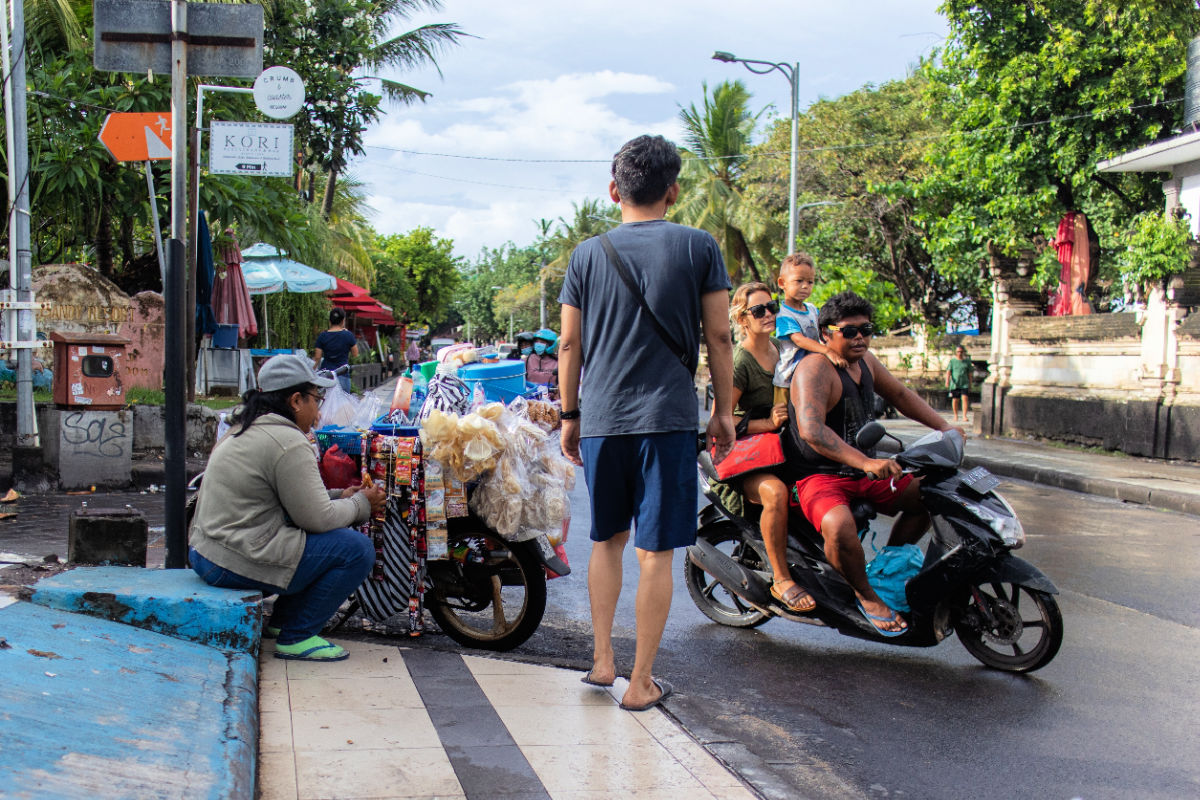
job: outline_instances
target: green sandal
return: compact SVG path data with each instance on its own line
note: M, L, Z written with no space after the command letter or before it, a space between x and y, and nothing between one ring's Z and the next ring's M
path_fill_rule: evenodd
M339 661L348 658L349 653L341 647L331 643L318 636L313 636L300 642L292 644L276 644L274 657L283 659L310 661Z
M264 626L262 637L270 639L277 639L281 632L281 627Z

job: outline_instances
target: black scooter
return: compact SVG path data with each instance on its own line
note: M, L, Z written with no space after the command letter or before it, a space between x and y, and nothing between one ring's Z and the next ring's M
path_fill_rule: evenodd
M797 509L789 513L787 557L792 577L813 595L818 607L804 615L789 611L770 594L772 574L757 520L741 517L727 509L705 479L700 482L710 504L700 511L697 544L689 548L683 572L688 591L699 609L714 622L733 627L756 627L775 617L834 628L844 635L895 645L934 646L954 631L971 654L988 667L1011 672L1030 672L1048 664L1056 656L1063 638L1063 620L1054 596L1058 590L1042 572L1010 552L1023 545L1025 532L1011 507L995 490L1000 481L984 469L960 470L964 444L960 433L931 432L894 456L905 472L921 476L921 497L932 518L932 531L921 570L904 585L911 612L904 614L909 628L901 636L884 636L863 616L852 588L825 558L823 538ZM893 439L878 422L870 422L858 433L859 448L870 452L885 435ZM852 509L862 538L868 534L875 511L865 502ZM716 472L707 453L699 454L700 476L716 480Z

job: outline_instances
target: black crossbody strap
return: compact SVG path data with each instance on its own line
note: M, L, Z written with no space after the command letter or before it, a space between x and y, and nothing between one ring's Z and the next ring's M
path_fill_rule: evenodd
M689 375L694 376L694 369L686 352L667 331L650 308L642 294L634 282L625 265L612 244L606 232L598 237L610 261L631 294L640 305L662 341L688 371Z

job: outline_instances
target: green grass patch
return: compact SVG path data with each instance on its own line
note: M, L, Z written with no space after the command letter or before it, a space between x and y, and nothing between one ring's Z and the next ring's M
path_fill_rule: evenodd
M132 387L126 391L126 405L148 405L161 406L165 404L165 393L161 390ZM215 410L221 410L233 407L240 403L240 396L216 396L208 397L198 396L195 402ZM15 402L17 398L16 385L11 383L0 384L0 402L8 401ZM53 399L51 390L36 390L33 394L34 403L52 403Z

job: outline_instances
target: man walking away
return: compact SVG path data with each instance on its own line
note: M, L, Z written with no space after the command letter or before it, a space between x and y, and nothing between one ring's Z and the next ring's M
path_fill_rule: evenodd
M964 346L960 345L956 349L956 357L950 361L945 377L951 400L954 421L960 421L960 403L963 423L968 422L969 408L970 379L972 368L972 362L968 356Z
M593 547L588 578L594 636L593 667L583 682L610 687L617 673L611 637L617 601L622 587L622 553L633 529L639 572L636 606L636 651L632 673L621 706L629 711L653 708L672 692L668 682L652 678L652 669L672 598L672 550L695 544L697 399L694 385L701 326L716 399L707 432L715 460L723 458L735 440L732 413L732 347L728 322L728 279L717 243L708 233L667 222L664 215L678 197L681 160L675 145L661 137L641 136L626 143L613 158L610 197L621 206L622 224L607 234L585 241L573 252L559 300L563 304L559 362L563 452L574 464L583 465L591 502ZM586 404L579 406L581 371Z

